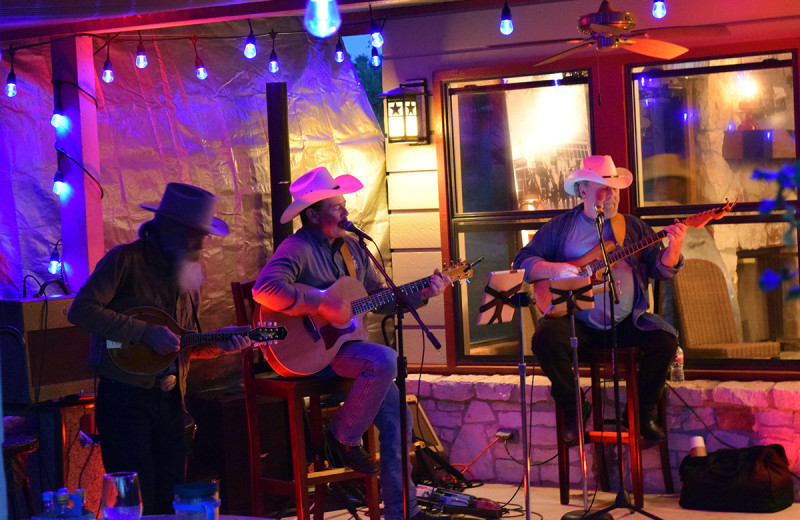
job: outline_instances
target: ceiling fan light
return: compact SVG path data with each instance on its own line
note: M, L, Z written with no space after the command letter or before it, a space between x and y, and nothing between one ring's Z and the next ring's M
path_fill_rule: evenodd
M655 18L660 19L664 18L667 12L666 4L664 0L654 0L652 8L652 14Z

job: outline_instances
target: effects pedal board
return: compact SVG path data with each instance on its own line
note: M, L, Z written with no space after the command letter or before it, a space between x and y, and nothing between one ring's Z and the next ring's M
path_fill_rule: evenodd
M499 519L508 511L492 500L477 497L452 490L421 485L417 485L417 493L418 503L424 506L442 511L447 514L457 514L470 515L490 519Z

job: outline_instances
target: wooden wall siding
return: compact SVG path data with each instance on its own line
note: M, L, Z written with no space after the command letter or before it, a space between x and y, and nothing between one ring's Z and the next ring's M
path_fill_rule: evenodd
M393 250L428 248L439 249L441 242L439 215L438 210L428 210L424 212L413 211L409 212L393 212L389 215L390 235L390 245Z
M388 198L389 210L410 210L439 209L438 182L437 171L419 171L403 173L390 173L388 177Z

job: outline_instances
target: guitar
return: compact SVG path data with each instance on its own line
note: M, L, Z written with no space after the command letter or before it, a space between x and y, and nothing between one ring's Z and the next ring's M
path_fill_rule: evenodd
M323 292L323 297L337 297L351 302L352 318L344 328L337 328L318 314L294 316L287 315L258 305L254 313L254 323L280 320L285 326L288 332L285 340L277 344L263 345L262 350L270 366L279 374L285 377L307 376L318 372L331 363L343 343L352 340L362 340L368 337L363 315L369 311L396 300L396 295L390 288L368 295L362 284L355 278L348 276L339 279ZM447 275L454 281L472 278L472 266L480 262L482 258L472 263L462 261L443 269L442 273ZM430 286L430 276L398 287L401 292L407 296L414 294Z
M288 331L282 326L258 327L248 331L246 325L241 332L221 332L197 333L181 328L168 313L156 308L143 306L129 309L122 314L150 324L167 326L172 332L180 336L180 342L181 350L203 344L214 343L228 340L235 335L247 335L253 342L265 342L281 340L286 337ZM155 374L169 366L177 356L178 352L165 355L159 354L146 344L141 342L133 346L123 348L120 342L107 339L106 344L111 359L119 368L128 373L136 375L150 375Z
M582 257L568 262L580 268L579 272L575 277L591 277L591 285L601 291L604 284L600 277L605 268L601 250L599 244ZM611 241L605 242L609 266L665 238L667 234L665 229L629 245L615 250L616 245ZM712 220L718 220L733 209L738 199L732 203L727 200L724 206L705 211L689 217L682 221L687 226L691 226L700 229ZM536 305L542 313L552 317L562 317L565 313L548 312L551 302L550 279L542 279L534 282L534 294Z

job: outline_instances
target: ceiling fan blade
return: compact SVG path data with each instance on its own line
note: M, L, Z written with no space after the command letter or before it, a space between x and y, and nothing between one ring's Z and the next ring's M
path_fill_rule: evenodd
M661 40L657 40L646 38L642 38L636 39L633 38L629 39L620 39L619 42L621 48L640 54L666 60L670 60L687 52L688 48Z
M581 50L584 48L590 47L594 45L594 40L587 40L582 44L571 48L565 51L563 51L535 64L534 67L545 65L556 61Z
M643 29L632 31L624 36L637 37L657 36L660 38L670 39L684 37L713 37L730 36L730 31L728 27L719 23L718 25L680 26Z
M590 24L589 26L592 31L597 34L605 35L610 36L619 36L625 34L625 29L618 27L608 25L596 24Z

